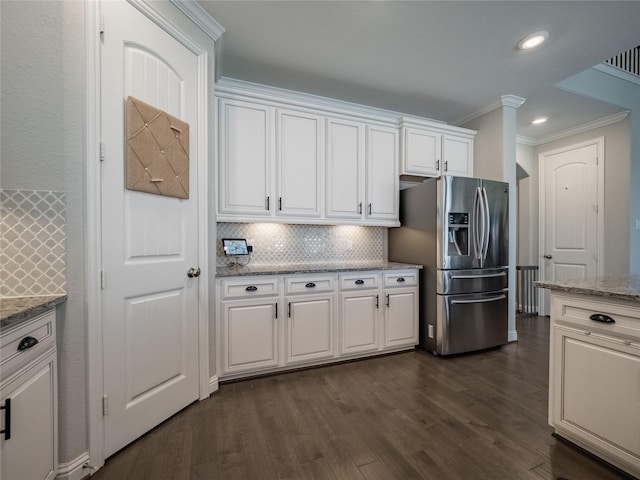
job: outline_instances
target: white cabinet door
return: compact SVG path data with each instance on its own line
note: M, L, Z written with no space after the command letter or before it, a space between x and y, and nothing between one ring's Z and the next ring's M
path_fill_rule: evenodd
M397 167L398 163L398 130L394 128L389 128L370 125L367 128L366 177L366 218L374 220L384 220L397 221L399 217L399 180Z
M278 201L276 212L277 216L290 217L319 217L321 213L321 168L323 164L322 159L322 121L320 116L295 111L283 110L277 110L277 143L276 148Z
M438 176L440 172L441 146L441 134L422 129L410 127L403 127L403 153L402 174L426 176Z
M418 341L418 293L417 288L406 288L404 289L388 289L384 290L385 304L384 341L384 346L388 348L417 345Z
M219 176L218 180L219 190L218 213L222 215L227 214L242 214L250 216L269 216L275 203L271 193L272 163L271 121L272 109L263 105L221 98L218 103L219 129Z
M470 177L473 176L473 141L469 138L460 137L449 135L443 135L442 142L442 158L444 162L442 166L442 175L466 176Z
M375 351L379 349L378 328L379 294L378 290L373 291L348 293L340 293L340 300L341 354L361 353Z
M327 175L326 188L327 206L326 213L327 217L349 219L362 219L364 210L363 177L365 153L364 142L364 125L360 123L329 118L327 122Z
M287 298L286 341L285 361L289 364L322 359L331 358L335 355L334 340L334 294L327 295L297 296Z
M224 373L231 373L257 370L277 366L279 362L278 347L278 298L228 302L223 302L222 307L223 312L222 325L222 368Z
M585 330L580 330L554 325L553 332L553 386L552 409L554 426L561 432L567 432L632 467L635 472L640 472L640 354L640 344L631 342L627 345L620 339L597 333L585 334Z
M54 349L50 354L17 376L2 384L2 405L6 405L6 400L11 399L11 438L5 441L5 434L0 435L0 454L1 464L0 477L5 480L40 480L55 478L55 465L57 453L55 449L55 416L57 399L55 393L55 380L56 371L55 362L56 354ZM3 416L1 429L6 429Z

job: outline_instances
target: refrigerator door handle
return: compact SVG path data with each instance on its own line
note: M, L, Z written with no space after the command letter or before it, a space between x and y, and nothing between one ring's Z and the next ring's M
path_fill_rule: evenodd
M480 187L477 187L475 196L474 201L474 232L473 236L474 256L477 260L481 258L481 253L482 245L481 241L484 235L484 231L481 235L480 224L481 226L480 218L482 210L482 200L481 191ZM484 229L484 223L483 226Z
M506 272L499 272L501 273L488 274L466 275L453 275L452 274L451 279L469 279L490 278L503 277L507 275Z
M483 227L483 246L481 254L482 255L482 259L486 259L488 251L489 246L490 230L490 212L488 198L486 188L482 187L483 202L485 213L484 218L486 231Z
M466 304L485 303L502 300L506 298L505 294L501 294L501 295L494 297L478 299L460 300L451 300L451 304Z

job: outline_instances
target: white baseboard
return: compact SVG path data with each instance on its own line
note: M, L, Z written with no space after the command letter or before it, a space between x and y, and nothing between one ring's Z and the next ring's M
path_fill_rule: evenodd
M510 330L508 334L508 342L514 342L518 340L517 332L514 328L514 330Z
M57 470L56 480L81 480L90 475L93 471L83 466L90 460L90 456L86 451L71 461L59 464Z
M209 379L209 395L210 395L218 391L219 387L218 376L216 375Z

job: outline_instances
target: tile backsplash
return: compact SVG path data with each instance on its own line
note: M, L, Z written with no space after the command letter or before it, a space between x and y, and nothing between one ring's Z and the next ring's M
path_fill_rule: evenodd
M65 258L66 250L65 217L66 211L65 194L60 192L2 189L0 193L0 297L33 296L57 294L65 294L66 286Z
M383 260L386 234L386 228L342 225L338 226L298 225L267 223L222 223L217 223L217 266L226 266L230 259L224 256L220 239L225 238L245 238L253 248L250 261L252 265L311 264L316 263L367 262Z

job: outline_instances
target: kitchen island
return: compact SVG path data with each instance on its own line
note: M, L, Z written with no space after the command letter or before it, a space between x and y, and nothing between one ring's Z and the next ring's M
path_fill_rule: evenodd
M589 279L536 282L537 287L551 290L550 374L549 381L549 422L556 434L589 451L622 470L640 477L640 275L617 275Z

